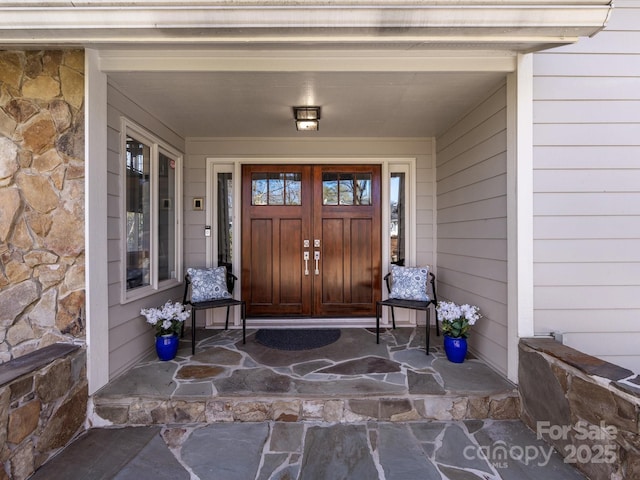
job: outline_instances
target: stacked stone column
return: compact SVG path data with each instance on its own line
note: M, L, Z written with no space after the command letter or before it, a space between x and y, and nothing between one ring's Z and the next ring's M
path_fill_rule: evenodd
M84 309L85 300L84 219L84 52L80 50L62 51L0 51L0 364L55 342L68 342L85 334Z

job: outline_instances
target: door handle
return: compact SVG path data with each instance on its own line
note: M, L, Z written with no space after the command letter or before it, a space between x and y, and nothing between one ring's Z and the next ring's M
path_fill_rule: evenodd
M319 267L320 251L314 251L315 269L315 275L319 275Z
M305 269L304 273L307 277L309 274L309 269L308 265L310 257L310 255L308 251L304 251L303 253L303 257L305 264Z

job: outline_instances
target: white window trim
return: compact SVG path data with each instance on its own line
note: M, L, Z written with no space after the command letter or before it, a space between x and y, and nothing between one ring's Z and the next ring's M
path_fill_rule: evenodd
M125 117L121 117L120 169L121 173L120 180L121 249L120 262L121 304L125 304L174 287L182 283L183 255L182 243L183 239L182 204L182 186L183 154L147 130ZM129 134L146 143L151 147L151 163L150 168L151 182L150 199L152 204L150 229L152 233L150 248L151 266L151 281L150 285L130 290L126 289L126 254L127 250L126 227L126 139ZM158 252L158 237L154 233L158 224L159 184L157 177L158 173L158 160L160 151L175 159L175 202L174 206L176 215L175 236L175 278L158 281L158 264L156 259Z

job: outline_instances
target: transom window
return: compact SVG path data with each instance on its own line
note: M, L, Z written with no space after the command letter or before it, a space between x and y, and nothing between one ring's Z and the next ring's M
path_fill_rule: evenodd
M125 170L123 190L124 203L123 264L123 301L137 298L161 289L170 287L179 282L178 274L181 270L181 231L179 218L181 210L180 198L182 158L181 154L149 132L124 119L122 123L124 164Z

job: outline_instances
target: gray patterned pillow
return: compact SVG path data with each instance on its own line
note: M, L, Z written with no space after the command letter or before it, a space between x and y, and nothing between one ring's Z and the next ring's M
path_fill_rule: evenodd
M428 274L428 267L404 267L393 265L391 267L391 275L392 279L391 286L390 298L409 300L429 301L429 297L427 294L426 289Z
M232 297L228 291L226 280L226 267L221 266L213 268L188 268L187 272L191 279L192 285L191 301L194 303Z

